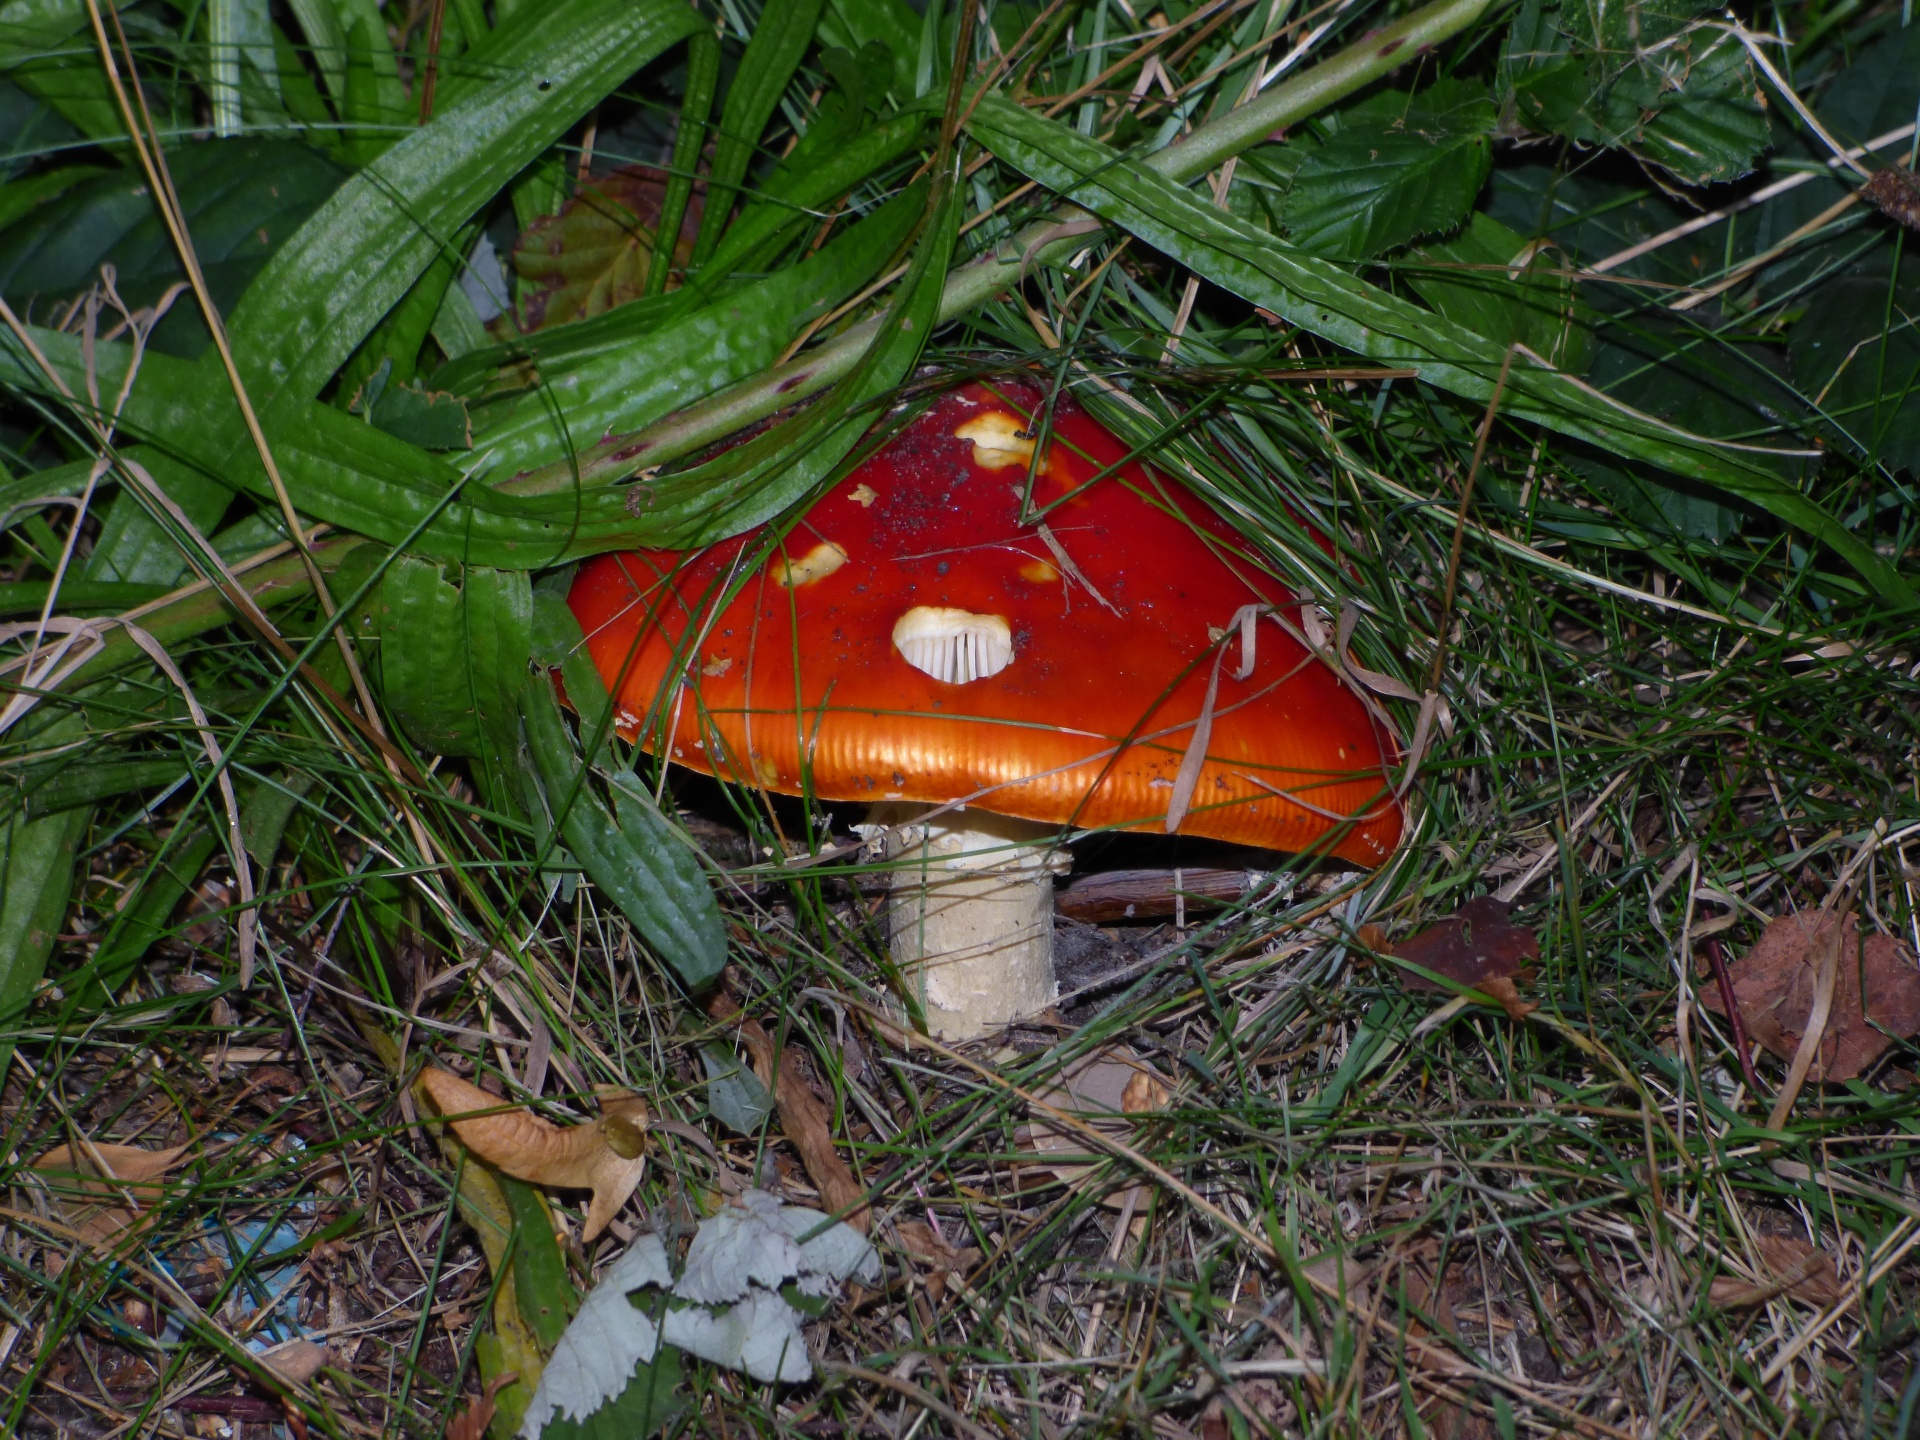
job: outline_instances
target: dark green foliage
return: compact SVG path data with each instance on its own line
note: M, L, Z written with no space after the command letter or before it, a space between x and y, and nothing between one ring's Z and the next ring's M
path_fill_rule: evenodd
M386 567L375 608L379 620L381 665L386 701L416 744L426 753L471 757L504 766L516 748L518 702L531 650L532 601L526 572L470 567L449 575L446 566L401 555Z
M612 737L611 704L585 653L579 625L559 594L545 589L535 595L535 654L542 668L521 692L521 711L532 768L524 773L530 811L554 824L587 875L608 895L688 990L698 991L716 979L726 963L727 945L723 920L690 842L661 811L631 771L608 773L615 801L611 808L600 798L563 719L546 666L562 668L593 764L601 763L601 750Z
M1525 0L1508 36L1501 64L1509 101L1522 125L1587 144L1623 148L1696 186L1745 174L1768 139L1767 115L1756 97L1757 76L1744 48L1726 29L1710 6L1695 0L1629 0L1623 4L1579 0L1548 6L1541 0Z
M572 1281L565 1256L555 1237L552 1215L540 1190L531 1184L502 1175L497 1178L514 1221L512 1270L515 1284L515 1302L542 1345L549 1348L556 1344L579 1305L579 1294Z
M349 174L313 148L294 141L249 137L182 146L169 154L169 169L213 299L223 312L231 309L274 254L343 182ZM0 291L16 309L44 315L53 303L69 300L97 281L102 265L113 265L119 294L132 306L150 305L184 277L173 244L154 209L144 176L136 168L96 175L33 209L26 223L0 229ZM207 346L207 331L191 294L181 297L154 337L155 347L190 358Z
M1829 432L1847 447L1893 468L1920 471L1920 329L1920 268L1909 258L1897 286L1890 270L1872 262L1851 267L1810 291L1806 313L1794 327L1789 352L1794 382L1831 427Z
M1285 205L1284 219L1295 244L1337 261L1366 259L1425 235L1454 228L1468 213L1491 165L1493 106L1483 85L1443 80L1417 95L1387 90L1342 113L1331 137L1311 150L1300 164Z
M578 1422L559 1416L550 1421L542 1433L545 1440L644 1440L669 1428L687 1408L687 1400L678 1390L682 1382L681 1353L676 1347L662 1344L651 1361L640 1364L625 1389L595 1413ZM658 1295L629 1297L635 1304L660 1303Z

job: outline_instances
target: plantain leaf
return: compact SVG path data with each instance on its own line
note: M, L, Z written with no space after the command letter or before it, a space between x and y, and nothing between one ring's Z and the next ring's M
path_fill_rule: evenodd
M1139 237L1203 277L1356 354L1415 369L1427 382L1478 402L1491 399L1506 348L1357 279L1325 261L1301 253L1080 133L989 93L975 107L968 128L1000 158L1073 202ZM1892 565L1789 483L1741 452L1659 422L1522 356L1511 365L1501 407L1506 416L1541 424L1627 458L1642 460L1738 495L1823 542L1847 560L1885 601L1904 607L1915 603L1912 590Z
M630 491L632 512L677 549L707 544L758 525L800 500L835 470L873 426L872 406L907 378L936 322L957 231L959 187L947 184L936 203L899 290L867 350L850 373L802 413L704 464L655 483L642 482Z
M541 672L522 691L521 712L528 744L548 808L558 816L560 833L590 879L621 909L654 951L690 990L699 990L718 977L728 958L724 923L688 839L660 813L638 781L615 788L618 821L586 779L578 750L565 727L552 686ZM584 653L584 641L577 622L559 594L544 590L537 596L536 621L539 652L543 658ZM587 715L604 712L609 702L589 664L569 673L569 694Z
M1342 113L1336 133L1305 156L1283 209L1294 243L1313 253L1340 260L1365 259L1424 235L1454 228L1466 217L1490 167L1494 110L1483 86L1445 79L1415 97L1395 90L1378 94Z
M6 1034L19 1025L42 977L71 894L76 844L90 822L90 810L76 808L33 821L18 815L0 824L0 1081L9 1069L14 1044Z
M274 258L231 316L232 346L257 408L266 416L283 406L292 414L313 397L433 261L459 227L498 191L501 181L534 160L585 111L641 66L687 35L701 22L691 9L668 0L558 0L554 6L527 11L491 34L459 72L447 76L434 121L409 134L331 198Z
M626 433L773 363L796 333L873 278L923 214L927 187L923 184L903 193L818 252L621 350L573 362L552 383L496 409L505 412L484 420L475 444L486 450L497 473L512 474L560 459L605 433Z
M811 40L819 19L822 0L787 0L763 9L726 96L710 170L704 221L694 253L696 261L704 259L716 246L760 137Z
M411 738L426 752L489 759L505 758L516 746L518 702L531 650L531 597L527 573L471 566L452 580L438 563L402 556L394 558L381 580L377 608L382 678L387 702Z

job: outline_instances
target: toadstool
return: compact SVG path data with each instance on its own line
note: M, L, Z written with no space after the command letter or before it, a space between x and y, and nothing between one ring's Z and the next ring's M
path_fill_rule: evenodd
M1128 458L1126 445L1064 396L1055 406L1048 449L1033 466L1036 390L1014 379L950 391L821 497L776 541L757 531L696 552L643 551L601 556L581 567L568 597L626 736L682 765L769 791L875 804L875 820L906 831L889 914L893 954L917 985L931 1032L951 1038L977 1036L1052 1003L1051 884L1062 826L1167 830L1171 800L1178 832L1285 851L1315 849L1371 866L1395 848L1403 820L1384 775L1392 740L1367 703L1327 664L1277 627L1263 626L1243 677L1236 625L1287 596L1235 532L1179 484ZM1041 521L1022 511L1030 472Z

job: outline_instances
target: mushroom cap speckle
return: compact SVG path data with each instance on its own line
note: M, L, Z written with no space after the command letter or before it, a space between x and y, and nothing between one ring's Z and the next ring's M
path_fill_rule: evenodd
M1218 663L1209 750L1179 832L1286 851L1315 848L1370 866L1392 853L1404 821L1385 774L1394 741L1337 674L1270 621L1259 624L1255 668L1241 681L1235 616L1247 605L1298 606L1226 524L1178 483L1126 458L1127 446L1063 397L1033 487L1045 524L1021 523L1021 497L1034 444L1025 431L1040 395L1014 379L950 392L819 499L781 539L758 530L697 552L644 551L602 556L582 566L569 597L598 670L615 690L622 732L685 766L775 791L841 801L954 801L1046 823L1159 831Z

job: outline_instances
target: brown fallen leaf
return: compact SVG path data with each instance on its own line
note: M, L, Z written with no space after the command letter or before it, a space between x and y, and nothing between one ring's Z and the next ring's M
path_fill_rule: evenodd
M156 1202L163 1193L162 1177L179 1163L188 1146L150 1151L136 1146L83 1141L79 1148L61 1145L40 1156L31 1167L47 1184L64 1219L82 1238L99 1243L116 1237L134 1224L138 1210Z
M1833 1254L1796 1236L1760 1234L1753 1237L1763 1279L1759 1284L1728 1275L1715 1279L1709 1289L1710 1302L1725 1309L1745 1308L1765 1302L1783 1294L1814 1306L1832 1305L1846 1296L1851 1288L1840 1279Z
M956 1247L937 1234L930 1224L921 1220L897 1219L893 1227L901 1249L929 1270L924 1280L929 1299L937 1304L942 1298L950 1275L968 1270L982 1259L982 1252L976 1247Z
M1517 1023L1539 1006L1521 997L1517 984L1532 977L1526 963L1539 958L1538 941L1531 929L1509 923L1510 906L1488 895L1471 900L1453 913L1400 942L1387 953L1493 998ZM1420 972L1403 968L1401 978L1407 989L1439 993L1454 993Z
M466 1405L449 1419L444 1435L444 1440L484 1440L488 1429L495 1418L497 1396L500 1390L516 1382L519 1376L517 1371L507 1371L485 1383L481 1394L470 1399Z
M306 1385L332 1357L324 1345L308 1338L295 1338L263 1352L258 1357L274 1374L291 1386Z
M479 1158L509 1176L551 1188L591 1190L592 1195L582 1239L589 1243L603 1231L636 1188L644 1170L647 1112L643 1101L627 1092L601 1092L602 1115L596 1120L562 1129L520 1107L501 1111L499 1099L446 1070L430 1067L422 1072L418 1085L440 1115L447 1118L456 1136Z
M1125 1045L1112 1045L1090 1053L1072 1062L1055 1081L1035 1092L1039 1100L1050 1107L1079 1116L1098 1131L1123 1141L1130 1141L1135 1127L1124 1117L1145 1115L1165 1109L1173 1094L1162 1076ZM1026 1133L1037 1153L1086 1155L1094 1146L1089 1139L1036 1110ZM1096 1165L1082 1161L1058 1163L1041 1160L1042 1166L1071 1187L1084 1188L1092 1178ZM1124 1189L1101 1195L1101 1204L1114 1209L1122 1208L1128 1192Z
M1727 967L1736 1004L1748 1033L1773 1054L1790 1060L1798 1048L1812 1011L1820 942L1830 939L1832 925L1840 923L1840 956L1828 1020L1807 1078L1834 1083L1855 1078L1867 1071L1896 1040L1920 1033L1920 970L1908 949L1892 936L1876 933L1862 939L1852 913L1838 919L1828 910L1780 917L1770 922L1750 951ZM1716 986L1701 986L1699 1000L1707 1008L1723 1015L1726 1009Z
M813 1089L802 1070L799 1052L791 1042L780 1051L777 1076L774 1072L775 1043L758 1022L743 1016L737 1003L723 991L710 1000L707 1012L720 1021L739 1019L739 1036L750 1052L756 1074L771 1091L783 1133L798 1152L825 1210L839 1215L862 1233L870 1227L870 1214L865 1202L865 1191L835 1147L831 1129L831 1112Z

